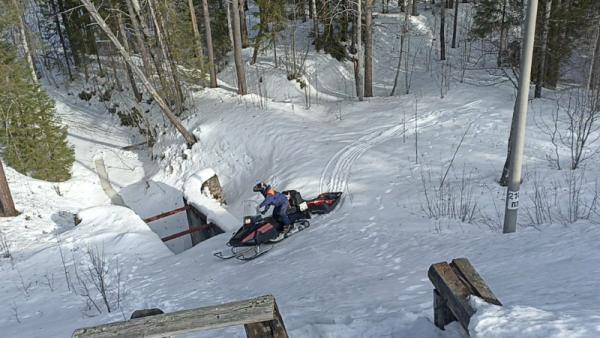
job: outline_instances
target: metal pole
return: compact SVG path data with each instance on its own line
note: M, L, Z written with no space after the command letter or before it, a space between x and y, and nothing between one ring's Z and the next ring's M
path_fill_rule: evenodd
M519 193L521 178L523 152L524 148L526 119L527 115L529 91L535 32L535 27L538 3L538 0L529 0L525 29L523 49L520 66L519 91L517 97L517 104L514 112L517 116L515 128L516 130L511 152L510 165L509 182L507 190L503 233L511 233L516 231L516 225L519 203Z

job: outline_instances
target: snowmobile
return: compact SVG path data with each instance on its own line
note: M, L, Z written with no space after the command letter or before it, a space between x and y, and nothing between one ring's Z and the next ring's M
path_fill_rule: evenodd
M316 197L310 200L303 200L300 193L294 190L290 190L282 192L288 197L290 204L288 208L288 216L292 224L288 231L284 231L282 222L273 216L265 217L259 214L244 216L244 223L239 230L235 232L227 244L231 248L230 253L214 252L215 256L222 259L229 259L234 258L245 261L254 259L266 253L273 248L275 244L310 226L310 222L311 214L324 214L333 210L338 203L342 194L341 192L333 192L323 193ZM252 191L264 193L257 185ZM248 201L257 205L259 204L253 201ZM258 209L254 206L253 211Z

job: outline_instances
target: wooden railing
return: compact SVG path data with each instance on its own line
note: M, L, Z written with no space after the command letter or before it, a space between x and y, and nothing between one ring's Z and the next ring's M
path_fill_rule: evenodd
M78 329L73 333L72 338L116 338L149 337L162 337L187 334L200 331L223 328L239 325L244 325L247 338L288 338L282 318L279 313L275 299L271 294L253 299L169 313L159 314L118 322L91 327Z

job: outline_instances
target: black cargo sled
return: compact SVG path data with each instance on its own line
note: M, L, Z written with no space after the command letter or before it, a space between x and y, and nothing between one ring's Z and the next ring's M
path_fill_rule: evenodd
M285 233L281 222L272 216L268 217L263 217L260 215L244 216L244 223L240 229L232 236L227 245L231 247L231 253L227 254L220 252L213 253L215 256L222 259L236 258L242 260L251 260L264 254L270 250L274 244L310 226L309 220L312 214L324 214L329 212L335 208L342 194L341 192L333 192L323 193L313 199L305 201L297 191L291 190L282 192L288 197L290 204L288 208L288 216L293 226ZM264 194L264 192L255 187L253 190Z

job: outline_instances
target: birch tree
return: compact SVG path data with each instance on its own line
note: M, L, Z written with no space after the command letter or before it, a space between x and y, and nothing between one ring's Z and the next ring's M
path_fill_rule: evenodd
M18 21L19 30L19 34L25 58L30 69L32 80L35 83L39 83L38 81L34 63L32 54L30 48L27 35L27 29L23 17L24 13L24 9L20 6L17 0L12 0L13 5L17 15Z
M130 54L125 49L110 29L103 18L99 14L97 10L90 0L80 0L83 5L120 53L136 74L142 81L148 91L161 108L165 116L179 132L184 138L189 148L197 142L196 137L186 129L173 112L148 79L132 60Z

